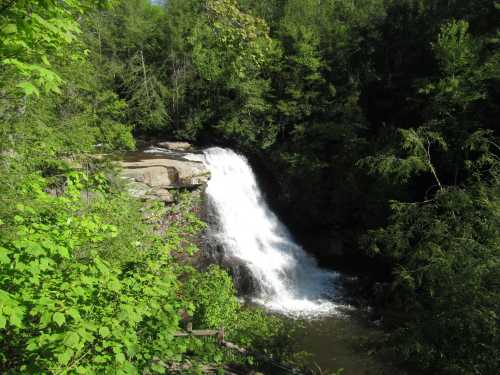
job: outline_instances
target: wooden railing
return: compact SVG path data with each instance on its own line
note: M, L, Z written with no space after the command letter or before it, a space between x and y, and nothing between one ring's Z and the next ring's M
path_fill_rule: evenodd
M192 330L192 323L188 323L185 331L175 333L174 337L214 337L219 345L244 356L251 356L259 361L280 369L283 373L298 375L302 374L301 370L282 363L275 360L264 354L257 352L248 350L225 340L225 333L223 325L219 330Z
M193 336L204 337L216 337L219 342L225 341L224 340L224 327L222 327L218 330L193 330L192 327L192 323L187 323L186 331L180 332L175 333L174 336L177 337L189 337Z

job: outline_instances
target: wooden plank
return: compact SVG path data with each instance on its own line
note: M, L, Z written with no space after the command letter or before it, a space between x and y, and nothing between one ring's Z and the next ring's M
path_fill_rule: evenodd
M176 337L180 337L199 336L217 336L221 335L219 330L193 330L189 332L178 332L173 335Z

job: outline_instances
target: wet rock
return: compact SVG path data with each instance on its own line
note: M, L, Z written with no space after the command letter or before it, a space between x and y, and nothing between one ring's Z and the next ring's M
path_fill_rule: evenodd
M342 235L335 233L330 233L326 235L321 235L313 241L314 245L310 248L316 248L319 256L326 257L341 257L344 253L344 244L342 240L341 241Z
M244 263L238 260L233 259L225 262L230 269L234 284L238 294L246 296L255 295L260 291L259 283L252 273L248 266Z
M223 245L216 240L209 234L205 234L205 240L202 245L204 257L202 267L205 268L212 264L217 264L229 272L239 296L250 296L258 294L260 290L259 282L254 276L248 265L238 258L226 256Z
M216 263L220 265L222 264L224 257L224 250L222 245L215 240L209 233L204 233L204 241L203 245L204 253L205 257L207 258L208 264Z
M382 318L374 321L372 321L372 323L375 327L379 327L379 328L383 326L383 320Z
M328 249L327 253L331 256L342 256L344 252L344 246L342 241L339 236L334 236L336 237L331 237L327 248Z

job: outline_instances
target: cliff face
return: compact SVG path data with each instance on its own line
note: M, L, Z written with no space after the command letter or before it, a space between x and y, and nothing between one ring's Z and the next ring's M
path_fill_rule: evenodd
M142 211L145 222L153 226L155 231L163 235L172 227L178 228L175 235L180 237L181 241L178 245L178 251L172 251L171 256L180 264L188 264L199 269L205 269L212 261L205 257L205 251L196 251L195 249L204 249L207 245L207 239L204 221L204 190L210 178L210 173L203 161L203 155L192 148L190 144L178 142L162 142L148 147L141 151L128 154L118 163L121 168L119 175L125 182L129 194L138 199L144 201Z

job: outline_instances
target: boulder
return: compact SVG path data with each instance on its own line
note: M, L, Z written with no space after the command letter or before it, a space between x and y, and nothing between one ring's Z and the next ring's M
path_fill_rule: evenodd
M128 185L128 190L130 194L134 197L145 200L155 200L167 203L171 203L175 201L174 196L168 189L160 188L152 188L144 183L132 181Z
M166 187L173 186L177 183L178 179L177 172L174 168L155 166L149 167L146 166L142 167L128 168L123 170L122 176L129 179L142 183L150 187Z
M180 151L184 152L191 151L192 149L192 145L186 142L161 142L157 143L157 147L165 148L172 151Z
M175 201L174 196L169 190L165 189L157 188L158 189L153 189L150 193L150 194L153 198L154 199L167 203L171 203Z
M142 198L146 196L150 193L152 189L147 185L144 183L133 181L129 181L128 185L127 185L130 195L136 198Z

